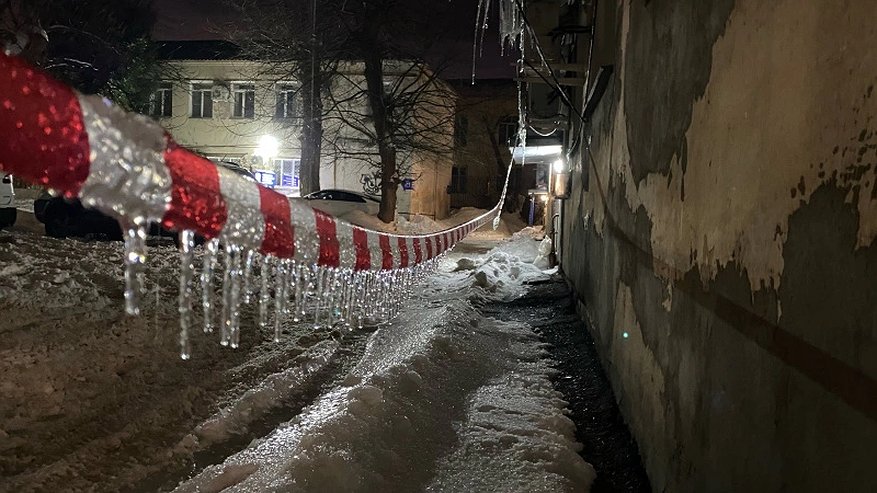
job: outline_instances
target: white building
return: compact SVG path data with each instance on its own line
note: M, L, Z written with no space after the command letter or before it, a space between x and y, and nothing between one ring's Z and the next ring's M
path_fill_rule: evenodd
M299 196L300 133L299 82L283 77L283 66L242 58L235 46L227 42L199 41L195 42L165 42L161 53L169 63L168 78L154 95L150 111L179 143L212 159L236 162L253 171L263 183L291 196ZM429 114L418 120L427 124L435 142L447 142L447 152L442 154L415 151L399 157L405 168L410 168L405 185L399 188L397 210L401 214L421 214L443 219L449 212L448 186L451 180L453 149L453 107L456 96L449 86L402 62L389 62L384 65L388 87L401 78L407 81L401 87L413 86L409 81L427 80L441 89L434 94L444 94L443 99L424 112ZM375 147L359 133L341 123L341 113L345 111L366 119L370 113L365 97L358 97L337 106L324 101L325 108L339 108L324 117L324 141L321 159L320 184L322 189L335 188L374 193L374 167L365 162L362 156L377 156ZM360 93L365 86L362 63L343 63L333 84L332 94L341 100L345 94Z

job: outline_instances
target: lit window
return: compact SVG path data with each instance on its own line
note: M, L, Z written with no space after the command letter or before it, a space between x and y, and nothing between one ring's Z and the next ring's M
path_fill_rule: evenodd
M282 159L274 159L275 168L279 173L279 186L284 187L290 187L296 189L300 188L300 159Z
M238 118L254 118L255 94L255 86L251 84L236 84L232 90L234 104L233 117Z
M192 97L191 114L192 118L212 118L213 114L212 88L212 84L192 84Z
M298 89L294 86L288 85L279 85L277 91L277 99L276 104L275 117L279 119L290 119L298 117L297 96Z
M172 117L172 111L173 97L172 86L170 83L161 83L158 89L150 95L149 114L154 117Z

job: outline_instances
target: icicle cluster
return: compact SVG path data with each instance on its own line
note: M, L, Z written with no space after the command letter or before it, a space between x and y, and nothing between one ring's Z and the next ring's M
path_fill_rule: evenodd
M519 45L522 39L524 24L523 16L520 9L521 5L520 0L499 0L500 28L500 34L501 44L513 47Z
M280 342L285 329L294 323L307 323L316 328L342 327L352 329L389 322L397 315L403 302L410 298L414 286L433 271L440 256L409 268L375 271L324 267L266 255L235 245L221 245L218 239L209 240L204 244L200 273L196 272L195 261L194 231L185 230L180 233L180 271L178 304L180 357L186 361L192 355L191 332L199 315L204 333L219 331L219 344L233 348L239 348L242 323L241 312L245 305L254 305L255 326L270 333L275 342ZM126 286L126 311L133 315L139 314L139 302L143 287L142 276L146 253L142 228L132 228L127 231L125 272ZM194 309L199 295L201 310Z
M499 22L501 53L505 54L506 47L519 50L523 54L524 15L520 10L524 7L520 0L496 0L499 4ZM472 66L472 84L474 84L476 76L475 72L476 60L483 52L484 35L489 26L488 21L491 3L495 0L479 0L476 15L475 27L473 39Z

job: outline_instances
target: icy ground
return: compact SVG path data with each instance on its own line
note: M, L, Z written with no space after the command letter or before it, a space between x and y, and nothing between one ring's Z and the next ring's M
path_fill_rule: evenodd
M83 489L104 491L169 489L178 483L177 491L586 491L594 477L593 469L580 458L565 403L552 386L553 363L529 326L518 322L501 322L483 315L478 308L487 302L513 299L527 289L525 284L546 277L544 259L528 230L483 255L451 253L391 325L352 332L289 326L280 344L254 329L245 330L237 352L220 347L214 337L198 336L191 362L176 359L176 257L172 245L152 245L149 274L150 298L140 319L122 316L121 251L119 244L56 240L19 233L0 233L0 452L0 491Z

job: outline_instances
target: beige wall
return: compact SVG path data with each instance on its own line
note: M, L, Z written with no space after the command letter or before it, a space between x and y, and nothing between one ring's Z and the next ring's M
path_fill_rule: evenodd
M702 2L647 2L619 1L614 79L591 121L593 163L581 152L573 170L573 195L565 206L563 268L575 287L623 411L636 438L655 491L877 491L877 287L877 137L875 133L877 61L874 5L870 2L721 0Z
M274 119L275 88L274 82L277 78L267 73L269 67L256 63L236 60L216 61L195 61L172 62L182 79L173 81L173 118L163 118L161 122L180 144L190 147L212 156L251 154L256 150L260 136L268 134L275 137L281 144L280 157L294 158L300 157L299 133L301 128L295 122L285 123ZM256 119L232 118L232 101L213 101L213 118L191 118L191 104L190 81L214 81L229 84L233 81L256 83Z
M255 169L273 169L252 159L262 136L271 135L281 143L277 158L297 159L301 156L299 136L301 131L299 120L278 120L274 118L277 83L294 84L275 67L262 63L240 60L184 60L172 62L176 79L173 83L173 117L161 118L161 123L180 144L212 157L243 157L245 166ZM413 192L399 191L399 213L419 213L441 218L448 214L450 202L445 191L450 179L453 148L452 135L454 92L438 80L443 92L429 95L441 110L436 114L429 113L420 119L423 124L433 127L439 142L446 144L447 152L443 154L416 152L409 158L413 165L410 175L419 179ZM255 119L236 118L232 116L233 101L213 101L213 118L191 118L191 83L205 81L231 88L237 83L250 83L256 86ZM341 188L363 192L361 176L375 171L367 162L334 152L332 146L325 142L321 162L321 188ZM341 148L369 153L375 149L362 148L361 135L342 124L330 114L324 123L324 137L329 143L341 139ZM342 66L342 76L335 80L333 90L339 100L365 86L362 63L349 63ZM406 72L406 64L390 60L385 67L388 81ZM359 98L342 107L361 114L367 113L365 98ZM435 99L443 95L451 98L449 102ZM414 72L415 76L424 79L425 74Z

